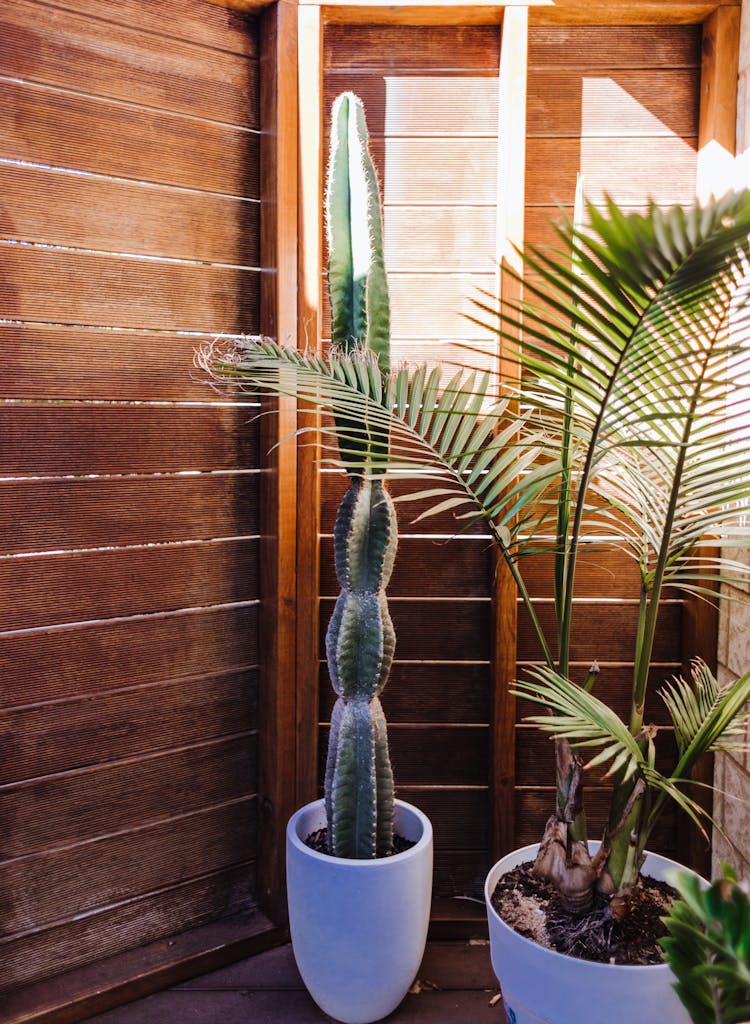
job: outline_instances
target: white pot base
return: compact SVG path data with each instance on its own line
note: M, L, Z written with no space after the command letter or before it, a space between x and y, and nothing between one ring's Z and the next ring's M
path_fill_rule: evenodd
M429 821L416 807L396 801L396 832L417 845L395 856L366 861L331 857L309 849L303 840L326 824L323 801L316 801L297 812L290 820L287 830L287 884L291 938L297 965L310 994L323 1011L344 1024L371 1024L390 1014L404 998L414 980L424 952L431 904L432 876L432 829Z
M667 964L648 966L627 966L596 963L579 960L542 947L517 933L500 918L491 903L491 896L500 877L519 864L534 859L539 846L533 845L513 852L494 865L487 878L485 890L490 936L492 965L502 989L507 1018L510 1024L634 1024L690 1024L690 1018L671 986L675 978ZM643 872L661 880L667 870L681 868L675 862L654 854L647 854ZM592 851L599 846L595 843L589 843Z

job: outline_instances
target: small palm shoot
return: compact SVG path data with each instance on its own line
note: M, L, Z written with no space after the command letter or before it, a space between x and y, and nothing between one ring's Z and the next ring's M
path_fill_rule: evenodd
M697 822L703 812L686 792L693 767L702 754L738 742L738 729L750 691L750 673L720 688L704 664L696 664L692 678L666 684L664 698L678 744L678 764L668 775L656 769L657 728L645 720L646 698L661 595L665 586L706 597L717 582L744 571L712 553L719 542L750 546L750 524L741 509L750 501L750 439L746 436L742 387L750 373L750 314L738 297L749 246L750 194L744 191L703 206L626 215L610 200L606 215L589 205L587 229L570 222L557 228L559 247L552 251L531 248L525 255L524 302L514 305L477 302L477 318L507 343L504 366L512 359L519 331L524 338L515 379L460 370L444 382L440 369L397 367L384 375L368 352L334 350L325 358L253 339L213 366L214 372L261 392L293 394L302 404L336 413L338 449L326 449L340 463L365 451L392 474L420 479L423 517L450 510L458 518L481 517L512 574L538 639L541 663L517 684L517 692L545 709L534 721L557 739L558 799L546 831L537 868L553 880L574 911L587 907L597 889L610 896L614 914L627 913L629 892L638 880L646 843L667 800L672 799ZM631 706L624 720L607 705L600 673L575 681L571 671L572 618L580 550L607 535L634 559L640 573ZM585 772L603 765L614 785L610 814L599 853L589 858L583 802ZM524 555L547 551L555 562L555 630L545 635L523 579Z

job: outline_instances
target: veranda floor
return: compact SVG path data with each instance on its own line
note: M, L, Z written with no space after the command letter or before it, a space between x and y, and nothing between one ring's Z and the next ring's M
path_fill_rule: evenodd
M86 1024L249 1024L327 1024L332 1020L317 1008L305 990L295 964L291 948L287 945L90 1019ZM388 1021L398 1024L504 1024L505 1018L500 1002L491 1007L490 1002L498 989L490 964L488 943L433 942L429 944L418 977L420 990L410 994Z

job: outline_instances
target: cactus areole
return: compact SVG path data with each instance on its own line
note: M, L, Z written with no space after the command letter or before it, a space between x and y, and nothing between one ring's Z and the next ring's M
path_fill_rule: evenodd
M338 411L334 419L344 462L351 482L338 510L334 532L335 566L341 590L327 631L326 650L330 678L338 699L333 709L325 779L325 796L329 852L337 857L368 858L390 854L393 844L394 789L388 748L385 719L379 698L388 678L395 647L395 636L384 593L393 567L397 543L397 527L394 507L378 469L378 452L387 449L388 437L365 431ZM326 200L326 220L329 254L328 282L332 314L332 345L344 350L367 349L374 354L383 373L389 370L390 326L389 301L383 254L383 233L379 186L368 146L368 135L362 101L346 92L334 100Z

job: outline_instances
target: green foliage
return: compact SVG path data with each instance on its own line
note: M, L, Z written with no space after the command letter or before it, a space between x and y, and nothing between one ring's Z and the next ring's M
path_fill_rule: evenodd
M397 369L384 375L372 352L335 350L325 360L260 341L249 341L221 371L259 390L293 394L302 401L336 411L338 452L326 451L347 464L363 456L378 468L421 480L422 517L452 510L456 516L482 518L512 573L546 662L519 685L519 691L549 711L536 721L574 751L573 768L584 753L607 766L616 786L605 843L613 887L624 892L635 880L643 848L667 797L697 818L702 812L684 790L699 755L734 739L750 689L750 673L722 689L700 663L692 681L673 681L663 694L677 732L680 760L668 777L655 770L658 730L644 722L646 695L661 595L665 586L700 596L724 578L747 578L747 570L714 554L716 545L750 546L750 522L743 512L750 500L750 445L746 425L746 388L750 375L750 309L742 279L750 246L750 192L739 192L703 205L627 215L609 200L606 215L589 204L586 229L567 222L557 228L559 246L556 250L531 249L525 256L524 302L499 306L487 295L477 306L477 321L495 331L505 348L503 366L518 362L510 378L459 370L445 384L440 369ZM602 673L579 684L571 675L570 642L578 554L585 547L598 544L608 536L635 560L640 579L630 715L623 721L606 703ZM545 633L524 583L524 556L542 551L555 556L554 634Z
M697 877L684 873L677 874L671 880L680 893L681 899L675 902L668 917L664 918L669 934L661 942L668 962L677 980L675 988L695 1024L741 1024L750 1020L750 903L746 892L737 882L736 875L728 864L723 864L721 877L705 890Z

